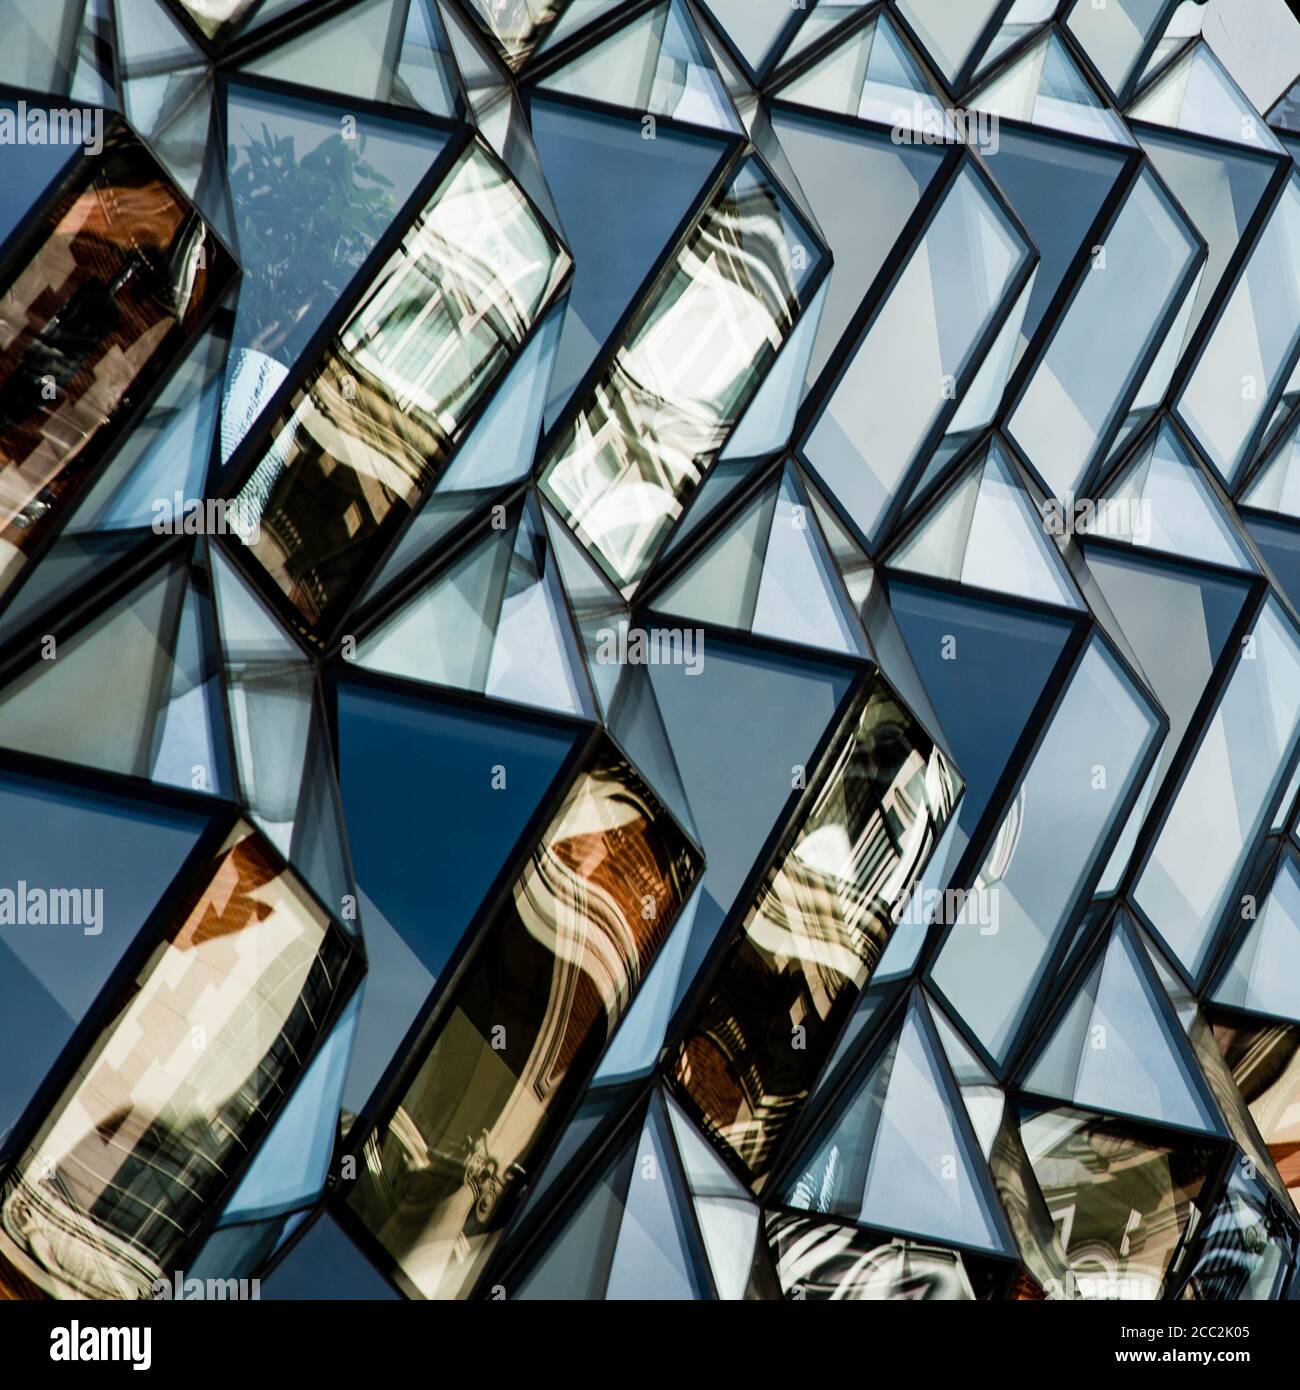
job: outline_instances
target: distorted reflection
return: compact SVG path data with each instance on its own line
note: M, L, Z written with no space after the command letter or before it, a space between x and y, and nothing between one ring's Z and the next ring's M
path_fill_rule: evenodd
M671 1067L674 1092L694 1117L761 1179L769 1169L775 1146L811 1088L844 1019L877 964L913 886L952 813L962 786L960 777L884 684L878 682L864 699L850 732L833 755L832 770L789 847L764 885Z
M161 942L129 987L64 1092L8 1177L0 1198L0 1298L142 1299L233 1184L233 1178L299 1076L343 991L353 950L288 872L279 869L263 843L246 825L234 831L169 938Z
M366 1141L362 1170L350 1198L353 1209L386 1248L413 1289L428 1298L467 1295L498 1239L556 1118L583 1087L617 1021L622 1017L702 869L700 858L629 765L607 748L579 777L509 895L481 936L430 1045L430 1050L389 1120Z

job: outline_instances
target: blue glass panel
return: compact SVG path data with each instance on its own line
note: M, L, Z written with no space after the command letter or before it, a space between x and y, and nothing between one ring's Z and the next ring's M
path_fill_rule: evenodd
M1246 525L1278 583L1294 605L1300 605L1300 528L1279 521L1265 520L1254 516L1245 518Z
M985 150L985 158L1001 188L1039 249L1041 259L1022 330L1022 340L1030 341L1129 157L1124 151L1107 151L1002 125L996 149Z
M702 196L727 146L723 141L677 131L660 124L653 140L644 139L641 119L580 110L536 97L531 102L533 137L576 264L567 317L559 350L547 415L548 427L563 408L692 205Z
M337 692L340 783L354 866L360 888L370 897L425 967L437 977L564 762L578 737L572 731L482 711L471 712L430 700L343 683ZM493 789L495 768L505 769L505 787Z
M258 416L296 358L447 143L443 133L314 100L300 100L232 82L228 98L229 177L243 274L224 393L221 454L227 459ZM302 217L303 208L318 209L314 217Z
M263 1283L261 1298L273 1300L392 1300L400 1296L370 1263L329 1214L325 1213L310 1228Z
M1068 619L1023 613L1007 605L947 595L891 577L888 582L891 607L967 786L958 810L958 822L970 837L1059 659L1073 625Z
M707 864L704 887L724 909L729 907L780 813L791 796L796 767L808 768L816 747L848 691L852 672L843 665L774 655L706 634L698 676L683 666L660 665L649 667L662 715L700 834Z
M0 924L0 1047L7 1059L0 1073L0 1136L11 1127L132 942L206 827L203 817L87 790L77 791L7 772L0 774L0 888L16 896L19 891L68 889L92 892L82 925L42 926L16 922Z

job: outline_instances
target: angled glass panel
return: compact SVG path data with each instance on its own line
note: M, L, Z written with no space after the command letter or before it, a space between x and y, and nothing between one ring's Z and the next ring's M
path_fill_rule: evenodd
M739 133L742 128L719 77L681 1L666 0L539 82L540 88L709 127Z
M570 260L502 167L477 143L463 154L373 282L314 372L275 425L270 447L235 499L241 515L251 519L241 538L271 584L284 595L314 631L328 625L360 590L389 538L435 479L481 399L496 385L568 271Z
M1135 936L1122 918L1114 927L1102 955L1047 1038L1022 1083L1026 1090L1096 1111L1218 1134L1225 1132L1179 1023Z
M825 307L806 375L809 385L821 375L865 295L941 165L944 151L931 145L895 143L881 132L866 128L852 129L801 110L777 106L771 118L774 130L795 171L833 256Z
M1166 421L1152 440L1107 488L1105 497L1099 500L1093 517L1083 517L1079 532L1187 559L1205 561L1237 569L1254 570L1255 564L1208 482Z
M577 780L476 946L392 1117L368 1142L368 1159L348 1197L352 1210L394 1259L411 1285L426 1298L466 1296L494 1247L561 1114L588 1080L606 1040L632 999L699 874L700 860L629 766L606 744Z
M1164 1281L1218 1154L1212 1146L1170 1131L1134 1126L1129 1122L1062 1107L1023 1116L1019 1130L1038 1185L1059 1230L1069 1263L1069 1295L1087 1300L1151 1300L1161 1297Z
M1169 0L1113 0L1098 7L1092 0L1075 0L1066 17L1067 25L1114 93L1122 94L1135 74L1146 42L1155 32L1169 6Z
M0 897L0 1041L9 1057L0 1079L0 1134L7 1139L55 1058L70 1039L122 957L195 846L206 822L191 812L162 809L137 800L7 773L0 777L0 839L3 843L4 879ZM50 905L67 903L62 925L36 923L28 888L51 893ZM76 855L70 858L67 846L76 844Z
M11 263L0 311L0 592L12 585L35 551L63 522L116 441L132 402L152 391L227 287L235 267L212 233L136 137L120 122L109 129L100 154L84 156L46 215L19 263Z
M1246 642L1230 683L1190 765L1135 890L1135 900L1193 978L1200 972L1241 870L1271 816L1275 799L1281 794L1300 729L1300 637L1274 597L1268 600Z
M677 130L666 125L656 131L654 141L644 139L641 119L604 111L584 110L537 95L529 103L532 132L545 177L564 225L575 268L547 412L548 429L597 357L692 206L703 198L724 150L721 142L702 133Z
M350 282L449 138L444 133L302 97L291 97L232 82L227 96L228 179L243 274L222 407L222 459L227 460L255 424L296 358ZM319 218L303 219L303 207L321 207ZM355 138L345 139L342 131L355 128Z
M762 886L669 1067L670 1085L688 1113L759 1180L765 1175L794 1110L807 1095L893 930L895 917L951 815L961 790L960 777L882 682L876 682L857 708L848 734L832 752L829 776L803 814L794 839ZM807 1046L791 1050L790 1039L795 1032Z
M1045 38L970 100L972 108L993 116L1023 121L1130 147L1134 142L1121 120L1093 90L1057 33L1050 30Z
M936 141L958 138L954 129L920 68L907 51L884 10L876 18L855 30L808 70L779 87L776 94L783 100L815 109L892 126L896 135L904 129L928 135Z
M1272 458L1250 483L1241 497L1242 504L1300 520L1300 417L1287 428L1285 437L1277 446Z
M1098 637L1094 637L1084 654L989 849L975 883L976 892L988 895L997 915L994 931L960 923L951 929L931 973L935 983L996 1061L1005 1060L1020 1022L1047 975L1054 954L1070 926L1077 900L1100 870L1100 848L1143 769L1143 763L1157 736L1158 721Z
M1300 869L1292 855L1284 853L1263 904L1258 906L1254 922L1246 925L1226 971L1211 996L1218 1003L1256 1013L1264 1013L1300 1023Z
M794 1208L830 1214L876 1228L894 1229L916 1236L1008 1254L1010 1243L961 1102L936 1034L927 1025L920 996L914 994L898 1036L863 1083L862 1090L799 1165L798 1175L782 1200Z
M1231 78L1207 43L1199 42L1129 108L1129 118L1164 125L1190 133L1201 134L1279 154L1284 152L1280 143Z
M1245 578L1233 579L1158 561L1090 547L1087 552L1088 567L1148 676L1150 687L1171 722L1157 765L1159 777L1169 769L1248 600L1251 586Z
M1269 419L1295 365L1295 354L1300 342L1300 175L1293 172L1178 399L1177 411L1221 476L1230 484L1236 482L1253 441Z
M351 947L287 871L280 871L257 836L244 826L236 830L205 871L195 894L104 1021L60 1097L51 1106L0 1193L0 1283L11 1296L106 1299L151 1297L154 1281L169 1278L174 1258L228 1191L241 1163L293 1087L329 1015L349 990Z
M967 164L962 166L934 217L847 366L803 447L808 462L870 543L918 459L924 441L943 416L984 332L1010 306L1004 301L1031 253L981 180Z
M980 39L1000 5L1000 0L977 0L955 7L943 0L897 0L899 10L911 26L939 70L951 86L972 55Z
M723 194L708 208L629 331L613 362L576 418L560 434L541 477L541 490L619 587L630 593L643 577L687 498L694 492L812 298L822 255L781 194L752 159L743 164Z
M1008 430L1058 498L1078 487L1097 456L1104 437L1141 381L1164 317L1192 269L1198 248L1188 225L1144 169L1105 238L1100 253L1094 253L1082 281L1009 422ZM1103 334L1111 350L1098 354L1094 346Z
M1066 617L1032 614L973 595L950 595L891 575L888 582L890 605L967 785L957 816L965 843L974 832L1065 646L1073 622Z

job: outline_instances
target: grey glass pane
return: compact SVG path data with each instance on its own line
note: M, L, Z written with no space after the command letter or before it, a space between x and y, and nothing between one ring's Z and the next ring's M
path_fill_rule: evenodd
M958 394L956 387L982 334L1009 306L1004 302L1029 252L973 169L964 165L833 392L804 447L807 460L870 541L919 457L922 443Z
M958 925L951 930L933 969L933 980L995 1058L1002 1059L1069 925L1075 900L1097 872L1100 847L1139 774L1158 727L1155 715L1136 695L1130 683L1099 638L1094 638L1084 655L986 857L975 884L996 908L995 929Z
M1140 381L1162 321L1195 258L1197 246L1188 227L1145 169L1098 252L1094 252L1081 284L1010 421L1009 430L1057 497L1076 489L1098 454L1100 442ZM1096 350L1104 338L1106 351Z
M1256 623L1225 694L1201 742L1136 888L1135 899L1190 974L1198 974L1240 871L1271 814L1275 797L1280 795L1300 727L1300 638L1276 600L1270 597Z
M1300 342L1300 175L1293 173L1179 398L1178 411L1219 473L1230 483L1235 482L1257 430L1268 420L1294 366L1295 351Z

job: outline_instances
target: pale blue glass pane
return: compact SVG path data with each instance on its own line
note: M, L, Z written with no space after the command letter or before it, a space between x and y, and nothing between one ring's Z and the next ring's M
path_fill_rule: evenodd
M1282 791L1300 724L1300 639L1275 599L1270 598L1256 623L1225 694L1201 742L1137 885L1135 899L1190 974L1198 974L1239 874L1272 813L1274 800Z
M989 851L976 882L996 906L996 930L959 926L952 928L932 971L935 982L994 1057L1003 1060L1021 1018L1043 981L1051 957L1072 922L1071 908L1098 870L1101 846L1139 775L1158 728L1155 715L1141 700L1099 637L1093 637Z
M1104 241L1104 259L1094 256L1080 286L1011 419L1008 429L1058 498L1077 487L1097 455L1100 442L1140 380L1161 323L1194 260L1197 248L1190 231L1148 173L1144 171Z

